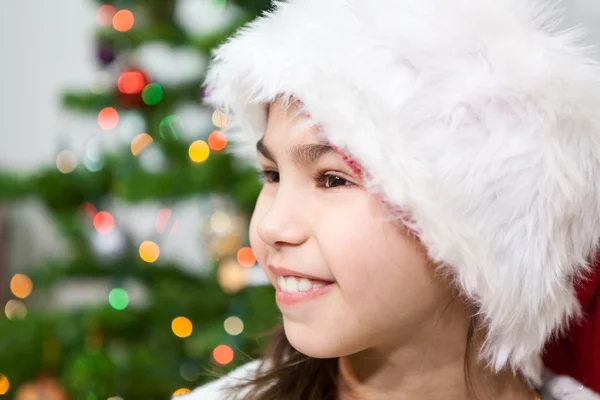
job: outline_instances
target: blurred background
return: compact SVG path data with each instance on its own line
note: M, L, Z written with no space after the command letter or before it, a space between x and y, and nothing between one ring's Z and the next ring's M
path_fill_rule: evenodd
M228 124L225 114L202 106L202 84L211 49L271 5L269 0L113 0L1 1L0 6L0 301L0 398L24 400L168 399L213 379L206 371L209 367L228 371L258 355L265 342L259 335L281 321L273 293L249 246L247 234L249 219L260 187L255 173L225 153L227 138L219 131ZM580 22L590 31L585 43L600 46L600 1L574 0L564 3L567 13L564 27Z

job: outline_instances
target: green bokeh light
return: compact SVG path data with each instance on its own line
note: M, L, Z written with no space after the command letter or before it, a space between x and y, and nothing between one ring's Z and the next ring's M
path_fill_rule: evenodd
M145 104L150 105L155 105L159 103L163 98L163 89L159 84L155 83L150 83L143 89L142 94L142 98Z
M122 310L126 308L129 302L129 298L127 293L124 289L120 288L115 288L110 291L109 296L109 304L114 308L118 310Z

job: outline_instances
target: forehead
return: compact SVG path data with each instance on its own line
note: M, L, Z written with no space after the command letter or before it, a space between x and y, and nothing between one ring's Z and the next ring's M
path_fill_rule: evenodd
M310 143L320 141L322 139L318 133L318 129L307 114L302 113L301 110L294 101L286 102L279 97L269 104L267 114L268 117L266 131L264 137L264 142L275 145L286 144Z

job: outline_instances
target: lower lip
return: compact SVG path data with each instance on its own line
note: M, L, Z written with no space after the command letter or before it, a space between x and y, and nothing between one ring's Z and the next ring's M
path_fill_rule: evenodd
M277 284L276 290L276 302L281 305L293 305L308 301L317 298L326 294L330 291L334 285L334 283L330 283L320 287L311 289L310 291L304 292L299 291L295 293L291 293L283 292Z

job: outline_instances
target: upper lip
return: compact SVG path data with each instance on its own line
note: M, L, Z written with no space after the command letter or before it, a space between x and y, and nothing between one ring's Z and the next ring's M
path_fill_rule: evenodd
M332 282L331 280L295 271L282 267L270 265L267 267L274 273L279 276L293 276L315 280L321 281Z

